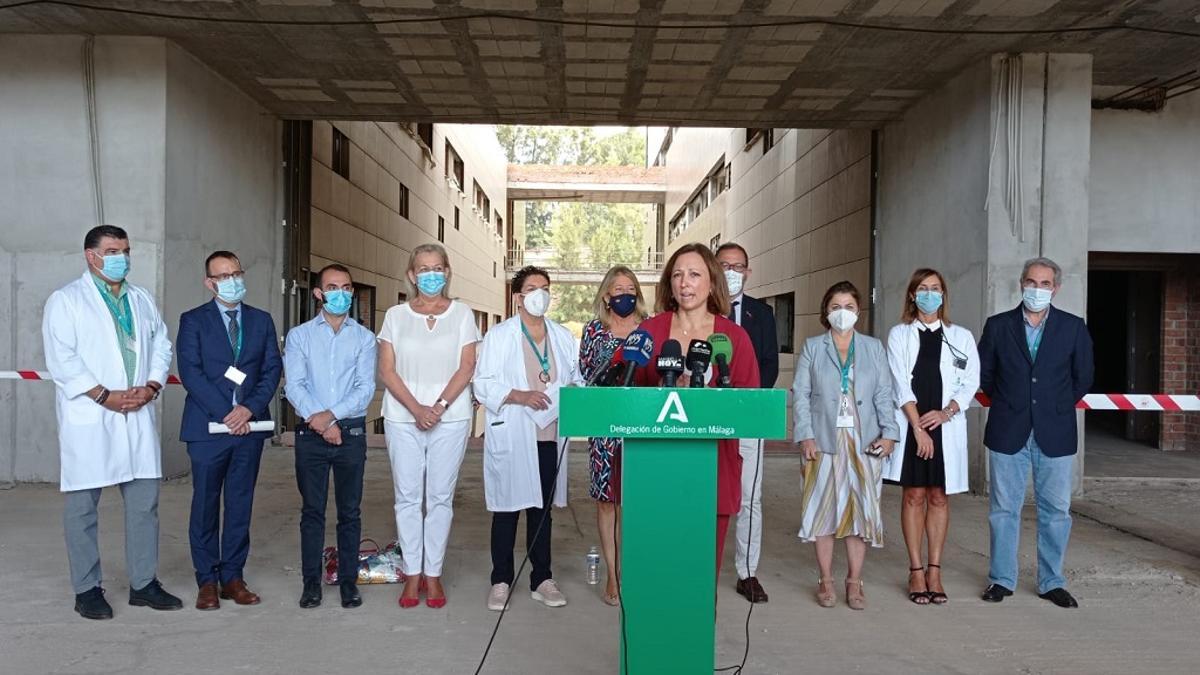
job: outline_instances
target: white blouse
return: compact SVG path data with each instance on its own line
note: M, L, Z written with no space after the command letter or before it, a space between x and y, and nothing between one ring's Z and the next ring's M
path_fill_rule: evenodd
M406 303L389 308L377 339L391 344L395 355L395 371L419 403L430 406L435 404L460 365L463 347L482 340L471 310L465 303L454 300L442 314L432 315L435 320L432 329L426 320L431 316L417 313ZM442 417L442 421L451 422L470 420L472 413L472 392L469 386L452 402ZM385 389L383 412L386 421L415 424L415 419L405 406Z

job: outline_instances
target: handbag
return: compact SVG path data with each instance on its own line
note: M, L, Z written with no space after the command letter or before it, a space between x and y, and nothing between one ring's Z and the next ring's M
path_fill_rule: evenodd
M364 538L360 544L357 584L384 584L405 582L406 576L402 570L402 556L398 542L394 542L381 549L373 539ZM323 582L328 585L338 585L338 554L336 546L325 547L323 554L324 567Z

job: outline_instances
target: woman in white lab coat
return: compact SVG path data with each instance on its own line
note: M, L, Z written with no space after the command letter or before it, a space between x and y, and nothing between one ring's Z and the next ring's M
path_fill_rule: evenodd
M897 408L896 417L905 444L902 452L893 453L884 463L884 481L903 486L901 523L910 559L909 599L916 604L943 604L948 600L941 582L941 558L946 538L949 519L947 495L967 491L967 439L965 414L979 385L979 360L972 332L949 322L947 304L949 293L944 277L934 269L917 269L912 276L906 292L900 324L890 330L888 340L889 362L893 377ZM927 540L928 568L923 561L921 547Z
M567 329L545 317L550 301L548 272L537 267L526 267L517 272L511 284L517 315L491 328L481 344L474 382L475 395L485 408L484 480L486 505L493 514L491 533L492 572L488 608L498 612L505 607L514 578L513 554L520 512L526 511L526 543L530 561L532 598L554 608L567 603L551 574L551 505L566 507L566 439L558 436L557 414L558 388L582 382L578 372L577 341Z

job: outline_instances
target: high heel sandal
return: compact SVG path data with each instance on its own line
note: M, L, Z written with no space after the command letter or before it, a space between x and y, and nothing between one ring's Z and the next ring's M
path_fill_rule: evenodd
M928 590L924 591L909 591L908 596L910 601L919 605L927 605L931 602ZM910 572L909 579L911 588L911 582L914 572L925 572L925 567L918 567L916 568L910 568Z
M945 605L948 601L947 593L941 592L928 591L927 594L929 598L929 602L936 605ZM928 567L941 569L941 565L929 563ZM928 588L928 580L926 577L926 583Z
M864 610L866 607L866 603L863 583L861 579L846 579L846 590L847 594L846 598L847 604L852 610ZM850 591L857 586L857 594Z
M815 596L819 606L826 608L834 607L836 603L836 598L835 593L832 589L833 580L821 578L818 582L818 587Z

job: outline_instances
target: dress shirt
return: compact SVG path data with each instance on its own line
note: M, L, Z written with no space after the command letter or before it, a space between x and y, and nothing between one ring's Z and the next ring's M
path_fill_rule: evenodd
M337 333L327 320L325 312L321 310L315 318L291 329L286 337L284 359L286 380L284 393L303 420L328 409L337 419L364 417L376 390L376 343L374 334L352 318L346 317Z

